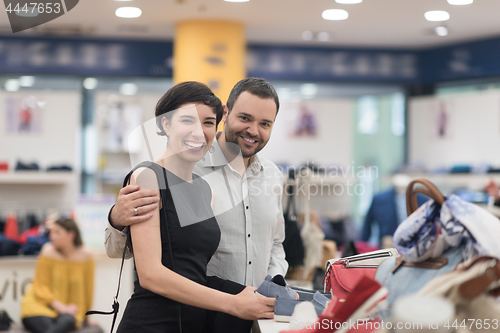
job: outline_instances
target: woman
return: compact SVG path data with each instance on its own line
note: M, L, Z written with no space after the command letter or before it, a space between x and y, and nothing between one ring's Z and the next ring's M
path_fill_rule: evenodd
M206 270L208 262L218 246L220 238L220 230L211 210L212 192L207 182L192 174L195 163L202 159L209 149L216 133L216 128L222 117L223 109L220 101L206 85L196 82L184 82L173 87L161 98L156 107L156 121L160 134L168 137L167 147L163 154L153 162L142 163L129 173L126 180L145 188L155 189L159 192L160 206L149 221L131 226L130 230L138 279L135 283L134 293L128 303L117 332L202 332L205 328L206 310L225 312L244 319L272 318L274 300L255 295L254 288L241 288L242 292L236 295L228 294L206 287L207 281Z
M83 246L78 226L73 219L61 218L52 223L49 229L50 242L46 243L42 248L37 262L34 281L22 299L21 318L26 329L33 333L42 333L53 332L64 333L80 327L85 318L85 314L90 308L92 304L94 275L94 261L91 251Z

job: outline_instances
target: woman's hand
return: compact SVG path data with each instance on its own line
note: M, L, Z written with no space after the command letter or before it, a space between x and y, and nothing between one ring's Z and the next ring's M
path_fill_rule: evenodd
M78 306L74 304L71 303L66 305L61 302L57 300L53 300L50 305L54 310L60 314L69 314L75 317L78 312Z
M128 185L119 191L119 194L115 206L111 208L110 217L110 222L116 229L121 230L127 226L147 221L153 216L152 212L158 208L159 197L158 196L158 191L140 187L136 185Z
M76 316L78 312L78 306L75 304L70 303L65 306L65 313L69 314L73 316Z
M248 320L265 319L270 319L274 318L274 308L275 298L270 298L264 297L255 293L257 288L253 287L246 287L243 291L238 294L234 296L235 299L231 314L240 318Z

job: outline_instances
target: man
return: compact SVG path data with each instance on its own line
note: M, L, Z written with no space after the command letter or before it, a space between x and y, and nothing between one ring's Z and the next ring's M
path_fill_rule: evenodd
M218 133L213 144L214 151L210 152L196 165L194 172L204 178L212 187L214 194L214 211L221 230L221 240L218 248L208 265L207 275L216 276L248 286L259 286L267 275L285 274L288 267L282 245L284 238L284 222L282 208L282 176L275 164L263 158L259 158L257 154L268 142L279 107L279 100L275 90L266 80L255 78L247 78L237 83L232 90L224 109L223 121L225 122L224 130ZM158 208L158 199L153 191L131 186L121 189L116 205L110 211L109 220L113 227L106 228L106 251L110 257L121 257L126 239L125 233L117 230L134 223L138 223L148 220L151 216L151 211Z

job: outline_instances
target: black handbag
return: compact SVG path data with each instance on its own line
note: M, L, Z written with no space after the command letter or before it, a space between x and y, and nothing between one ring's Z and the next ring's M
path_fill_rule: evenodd
M297 223L297 218L294 194L294 186L290 184L287 188L285 192L288 198L287 206L284 214L285 228L285 238L283 242L283 246L285 253L285 257L290 267L303 265L305 250ZM290 170L289 175L289 179L294 180L295 178L295 170Z
M0 310L0 331L4 331L9 330L10 326L13 321L5 310Z

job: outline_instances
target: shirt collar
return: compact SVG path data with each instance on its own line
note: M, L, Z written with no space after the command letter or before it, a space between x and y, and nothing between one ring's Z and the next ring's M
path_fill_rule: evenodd
M255 155L251 156L249 160L249 164L248 169L252 171L254 173L256 173L262 170L263 168L257 155L256 153Z

